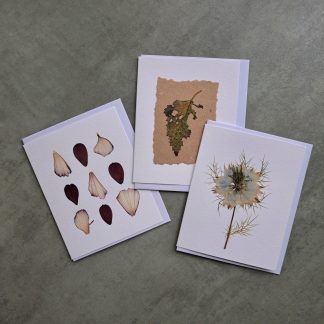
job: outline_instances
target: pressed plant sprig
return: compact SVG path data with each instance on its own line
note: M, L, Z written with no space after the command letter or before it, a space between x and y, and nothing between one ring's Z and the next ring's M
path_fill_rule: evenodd
M197 115L193 107L202 108L204 107L200 104L194 104L194 98L203 91L202 90L200 90L194 94L191 99L187 100L175 100L172 105L168 105L164 110L164 113L166 117L167 125L167 135L169 138L169 142L175 155L177 157L183 145L183 138L190 138L191 130L189 129L188 120L189 116L192 115L194 120L197 119Z
M264 193L265 183L267 182L268 168L268 163L262 158L260 168L258 171L252 164L252 160L247 160L244 153L242 153L238 162L230 163L224 166L222 170L215 162L209 167L213 185L212 192L215 195L218 202L218 211L221 206L233 211L232 212L230 223L226 231L226 237L224 247L226 249L230 236L237 234L246 236L255 225L255 221L256 217L248 217L240 223L236 222L234 226L233 223L236 209L240 207L246 210L258 208L263 206L263 202L267 195Z

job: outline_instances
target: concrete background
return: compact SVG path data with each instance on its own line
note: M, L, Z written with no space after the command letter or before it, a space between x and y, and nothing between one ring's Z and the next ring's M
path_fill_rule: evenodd
M0 323L324 323L324 196L324 80L324 0L295 1L291 0L245 1L240 0L218 1L134 1L83 0L79 1L42 0L0 0L0 165L1 175L0 198ZM175 245L186 197L184 193L162 193L163 198L172 219L169 224L76 263L71 262L21 145L21 138L109 101L121 97L132 122L134 123L137 56L142 53L154 54L240 58L251 59L248 102L247 127L311 143L314 148L297 213L282 273L278 276L220 263L175 252Z

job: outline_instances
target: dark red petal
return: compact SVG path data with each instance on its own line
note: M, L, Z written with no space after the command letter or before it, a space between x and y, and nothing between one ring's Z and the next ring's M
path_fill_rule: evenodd
M124 171L122 165L117 162L115 162L110 164L108 169L109 171L109 173L114 180L120 184L122 184L124 180Z
M73 152L78 161L84 166L86 167L88 164L88 153L85 145L81 143L77 143L73 148Z
M66 197L76 205L78 205L79 192L77 186L73 184L69 184L71 185L66 185L64 188L64 190Z
M102 205L99 210L100 214L102 218L107 224L111 225L112 223L112 211L110 207L111 206L106 205Z

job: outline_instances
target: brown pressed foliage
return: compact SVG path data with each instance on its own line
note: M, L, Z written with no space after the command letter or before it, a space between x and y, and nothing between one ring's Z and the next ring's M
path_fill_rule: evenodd
M73 152L76 158L82 165L86 167L88 164L88 154L87 149L85 145L81 143L77 143L73 148Z
M109 171L109 173L114 180L120 184L122 184L124 180L124 171L122 165L117 162L115 162L110 164L108 169Z
M102 218L107 224L111 225L112 223L112 211L110 207L111 206L106 205L102 205L99 210L100 214Z
M78 205L79 192L77 186L73 184L69 184L71 185L66 185L64 188L64 190L66 197L76 205Z

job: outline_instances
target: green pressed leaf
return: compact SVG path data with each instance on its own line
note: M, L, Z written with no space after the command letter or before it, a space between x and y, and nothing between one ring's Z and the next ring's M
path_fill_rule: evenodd
M197 91L190 100L175 100L172 105L168 105L164 110L164 113L166 117L167 125L166 123L167 131L167 135L169 138L169 143L175 155L177 157L183 145L183 139L189 138L191 134L191 130L189 128L188 119L191 114L193 116L193 120L197 119L196 112L193 108L194 105L198 108L203 108L202 104L196 105L193 100L196 95L202 91Z

